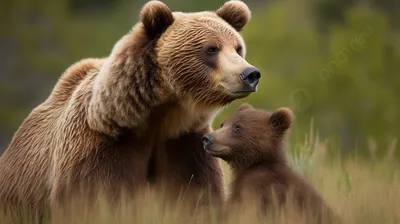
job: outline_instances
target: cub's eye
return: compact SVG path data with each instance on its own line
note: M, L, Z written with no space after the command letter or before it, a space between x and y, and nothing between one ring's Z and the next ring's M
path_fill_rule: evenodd
M221 123L220 126L220 128L222 128L224 124L225 123Z
M241 131L241 127L238 125L234 124L232 127L232 129L234 132L238 132Z
M217 53L218 55L219 49L219 48L215 46L210 46L206 48L206 51L207 55L212 56L216 55Z
M240 55L242 55L243 48L240 44L236 49L236 52Z

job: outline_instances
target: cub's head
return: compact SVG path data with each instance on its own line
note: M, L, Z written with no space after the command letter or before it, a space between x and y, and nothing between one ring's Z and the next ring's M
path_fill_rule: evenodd
M282 107L271 113L260 109L255 109L250 105L246 103L240 106L236 114L227 119L222 123L220 128L209 134L203 135L203 143L205 150L212 155L221 158L229 163L233 163L238 166L247 165L262 161L273 161L284 159L284 155L282 147L282 142L287 131L291 125L293 117L291 109Z
M220 8L214 12L197 12L193 13L173 12L163 3L159 1L150 1L142 8L141 19L146 35L152 38L156 41L155 57L160 68L162 75L176 95L204 105L210 105L221 106L229 103L236 99L245 97L256 91L260 77L260 71L245 60L246 47L242 37L239 33L250 19L251 13L246 4L237 0L232 0L227 2Z

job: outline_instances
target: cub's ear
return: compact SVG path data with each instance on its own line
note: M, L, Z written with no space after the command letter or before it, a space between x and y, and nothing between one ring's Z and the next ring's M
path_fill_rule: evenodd
M240 105L237 111L238 112L245 110L250 110L248 109L253 110L254 109L253 106L252 106L248 103L244 103Z
M270 126L276 131L280 134L284 133L287 129L289 129L292 123L293 119L293 113L291 109L285 107L281 107L271 114L269 122Z
M216 11L216 14L227 22L237 31L241 31L244 26L248 23L251 17L251 12L247 5L243 2L239 0L231 0L226 2L225 2L223 6Z
M143 24L146 32L149 37L154 37L161 34L174 22L174 18L171 10L165 4L160 1L155 0L151 0L144 5L140 13L140 20Z

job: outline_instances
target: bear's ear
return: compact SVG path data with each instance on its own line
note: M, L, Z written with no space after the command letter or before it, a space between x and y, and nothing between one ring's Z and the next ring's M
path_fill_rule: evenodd
M240 105L237 111L238 112L245 110L251 109L252 111L254 109L253 106L252 106L248 103L244 103Z
M140 20L143 24L146 32L149 37L154 37L161 34L174 22L174 18L171 10L165 4L160 1L155 0L151 0L143 6L140 15Z
M244 26L248 23L251 17L251 12L247 5L243 2L239 0L231 0L229 1L224 3L224 5L216 11L216 14L227 22L237 31L241 31Z
M280 107L282 108L278 108L276 111L272 113L270 117L269 124L272 128L280 134L284 133L287 129L289 129L292 123L293 118L293 114L291 109L284 107Z

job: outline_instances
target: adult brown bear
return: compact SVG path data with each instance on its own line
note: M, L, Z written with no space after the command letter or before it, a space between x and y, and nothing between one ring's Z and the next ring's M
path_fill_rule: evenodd
M22 208L39 218L43 215L43 209L50 206L52 210L63 207L73 197L87 197L102 189L111 201L116 201L123 188L132 194L147 182L150 164L151 179L157 182L173 181L174 189L187 188L189 183L191 193L209 187L215 198L223 197L222 173L217 160L203 151L201 135L211 130L210 121L222 107L236 99L245 97L255 91L260 77L260 72L245 60L245 44L239 32L250 19L250 11L242 1L230 1L215 12L203 12L191 13L173 12L162 2L150 1L142 9L139 23L116 43L109 57L101 59L85 59L71 66L62 76L48 98L31 112L16 132L9 147L0 160L0 211L17 222ZM83 196L79 189L84 189L87 194Z

